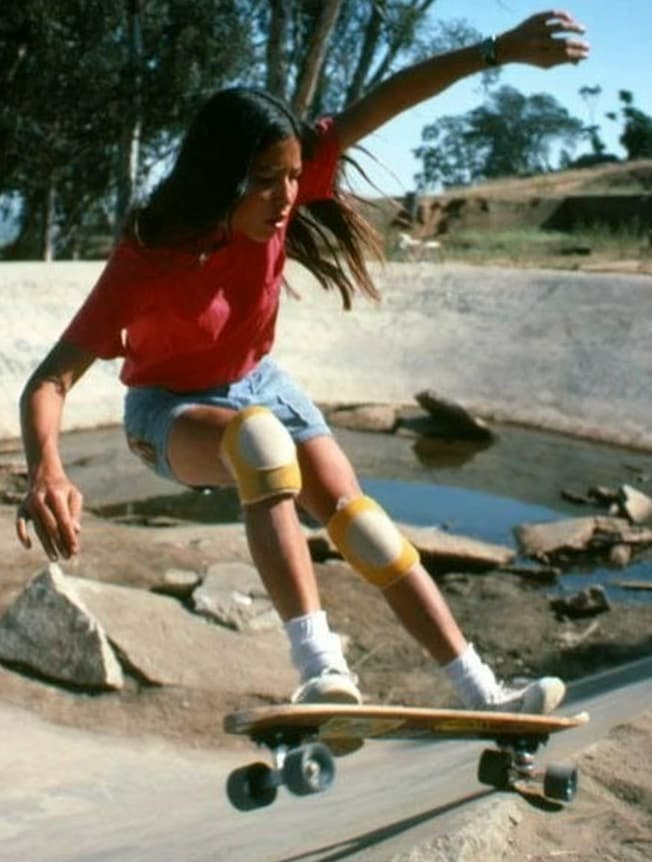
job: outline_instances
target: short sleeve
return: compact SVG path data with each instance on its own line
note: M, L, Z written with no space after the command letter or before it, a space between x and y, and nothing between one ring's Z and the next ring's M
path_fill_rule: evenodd
M109 359L124 355L123 332L136 317L143 306L148 280L142 258L126 239L116 246L99 279L83 304L61 337L100 358Z
M304 160L296 205L300 206L314 200L332 198L339 157L341 153L340 145L333 118L320 119L315 125L316 139L314 150L310 158Z

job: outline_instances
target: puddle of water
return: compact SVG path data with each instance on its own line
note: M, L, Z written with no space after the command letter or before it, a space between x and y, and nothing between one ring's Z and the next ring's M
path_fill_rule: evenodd
M385 507L389 514L398 521L421 526L434 526L492 543L513 545L512 527L524 522L545 522L559 520L564 514L546 507L469 489L450 486L370 478L362 480L363 489Z
M555 521L569 516L567 512L485 492L446 485L383 479L368 477L361 480L363 490L379 502L396 521L422 526L433 526L488 542L515 547L513 532L515 526L525 523ZM236 492L231 488L220 488L204 492L186 491L182 493L102 507L95 510L100 516L160 526L165 518L186 520L197 523L231 523L243 520ZM643 590L637 591L623 589L617 585L619 581L639 581L652 584L652 559L638 561L624 569L593 568L589 569L576 568L562 575L558 591L571 592L596 584L603 584L612 599L619 601L652 603L652 592Z
M434 526L488 542L515 547L513 528L521 524L551 522L568 517L568 514L542 506L463 488L379 479L367 479L362 482L365 492L376 499L397 521L423 526ZM603 567L585 568L576 567L562 575L557 591L567 593L598 584L603 585L612 599L616 601L652 603L652 592L644 590L636 591L618 587L619 581L638 581L652 585L652 559L637 561L624 569L611 569Z

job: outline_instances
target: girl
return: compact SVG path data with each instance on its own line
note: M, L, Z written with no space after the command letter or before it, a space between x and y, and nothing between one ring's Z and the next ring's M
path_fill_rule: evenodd
M355 289L377 297L365 265L365 253L378 250L371 230L348 205L336 186L337 163L344 151L400 112L428 98L459 79L495 63L522 62L545 68L584 59L589 46L574 35L584 30L565 12L551 11L533 16L517 27L478 45L450 52L402 70L341 114L309 128L298 122L282 104L264 93L235 87L215 94L202 108L191 125L172 170L143 207L135 210L99 281L56 345L30 378L20 399L23 435L30 485L17 513L17 534L24 547L30 548L29 521L50 559L78 553L82 496L65 474L58 450L60 419L67 392L97 358L125 357L120 377L126 385L125 427L130 448L158 473L193 487L235 483L241 498L251 553L266 588L284 622L300 684L294 702L360 702L360 691L322 609L308 549L297 515L296 503L323 524L352 567L379 589L403 625L443 667L466 707L533 712L551 712L563 698L564 683L552 678L539 679L519 691L504 687L465 639L433 581L423 569L415 552L376 503L363 496L351 464L333 439L319 410L270 358L286 253L304 263L326 287L338 287L346 307Z

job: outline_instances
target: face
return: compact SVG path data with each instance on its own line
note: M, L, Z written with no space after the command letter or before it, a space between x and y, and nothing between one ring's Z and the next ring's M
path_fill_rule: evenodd
M232 216L231 225L233 230L244 234L254 241L265 242L285 227L298 191L298 182L302 167L301 148L298 138L290 137L273 144L259 154L254 161L249 177L245 196L237 205Z

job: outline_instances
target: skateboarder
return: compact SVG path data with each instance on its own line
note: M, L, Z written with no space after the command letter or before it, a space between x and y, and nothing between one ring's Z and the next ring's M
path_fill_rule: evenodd
M67 558L78 552L82 496L67 477L57 448L60 419L67 392L97 358L124 357L120 380L126 385L125 426L129 447L158 473L193 488L235 483L241 499L252 557L285 625L300 683L294 702L359 702L360 692L322 607L307 546L297 515L297 504L326 526L335 544L357 572L381 591L400 621L444 669L463 703L470 708L549 713L562 699L565 685L558 679L541 679L518 691L502 686L464 637L437 588L420 563L418 555L376 503L363 495L351 465L333 438L319 410L270 357L286 253L304 263L326 287L338 287L347 307L355 290L377 296L365 265L365 254L376 249L371 228L352 210L338 186L337 167L344 151L401 112L438 93L457 80L495 64L518 62L545 68L581 61L589 54L582 27L566 13L552 11L532 16L515 28L475 45L439 55L399 72L337 116L309 128L294 118L285 106L264 92L235 87L216 94L199 110L181 146L175 165L145 204L135 209L97 284L64 333L28 381L21 399L23 439L29 470L29 487L17 513L16 530L22 545L30 548L29 521L49 558Z

